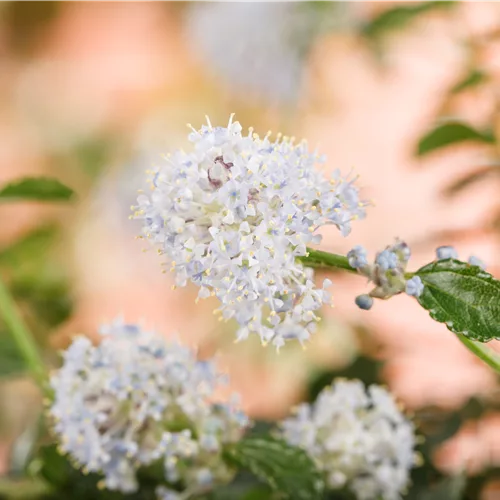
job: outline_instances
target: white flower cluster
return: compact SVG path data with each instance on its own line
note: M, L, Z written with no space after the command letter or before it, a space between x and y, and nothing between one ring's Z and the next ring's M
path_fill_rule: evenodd
M354 181L343 178L337 170L329 180L314 167L323 160L315 153L310 153L305 142L295 144L293 139L279 137L273 142L267 136L260 138L251 130L242 136L242 127L231 118L227 127L214 127L209 123L188 136L194 147L191 152L178 151L164 159L163 165L155 168L151 181L152 194L140 194L134 216L143 220L145 236L159 246L159 252L167 256L175 272L177 286L184 286L189 280L200 286L199 299L214 295L221 301L220 310L224 319L234 318L239 324L238 339L244 339L251 333L258 333L263 343L271 342L279 349L287 339L295 338L302 342L308 338L319 318L316 313L323 303L330 303L330 296L326 289L331 283L326 279L321 289L315 288L312 270L306 268L296 259L307 254L306 245L322 240L316 231L326 224L335 225L344 236L350 232L352 220L365 216L365 204L359 200Z
M204 57L208 69L217 80L218 85L225 85L228 90L248 96L249 94L268 99L273 103L290 103L295 101L301 86L309 50L319 35L352 25L355 18L352 5L336 1L316 9L314 5L289 2L191 2L187 11L187 18L184 26L188 40L196 54Z
M226 380L216 372L213 363L206 361L198 361L191 350L176 343L166 341L155 333L143 331L137 326L116 322L101 329L104 340L96 347L86 337L77 337L64 354L64 365L51 378L54 400L49 412L54 421L54 430L60 443L60 450L86 471L103 473L103 487L128 493L138 489L136 475L137 469L157 461L163 461L166 482L206 488L213 483L230 481L233 473L221 460L222 443L238 441L248 423L246 417L237 409L235 400L227 404L217 404L212 400L215 389Z
M377 499L392 500L400 499L409 482L409 471L416 464L414 428L397 407L390 393L380 386L370 386L367 391L361 381L350 381L340 380L323 390L313 405L303 404L296 408L296 414L282 422L281 427L282 436L291 444L299 446L306 450L325 474L328 486L333 489L345 488L352 492L358 500L373 500Z

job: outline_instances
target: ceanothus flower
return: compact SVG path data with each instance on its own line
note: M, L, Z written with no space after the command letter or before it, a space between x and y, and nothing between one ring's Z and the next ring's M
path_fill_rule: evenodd
M411 255L410 249L406 243L397 239L396 242L377 254L373 265L369 265L367 259L367 253L363 246L358 245L348 252L347 257L350 265L376 285L375 288L371 291L369 295L360 295L355 300L356 304L362 309L369 310L374 302L368 299L374 298L388 298L399 293L404 292L411 296L419 297L423 291L424 286L419 276L414 276L408 279L405 276L406 268Z
M415 446L414 426L399 410L391 394L385 389L379 386L373 385L366 389L361 381L337 380L321 392L313 404L301 404L295 410L294 415L284 420L279 427L282 437L291 444L302 448L311 456L325 476L328 486L332 489L347 489L359 500L399 500L407 488L411 468L417 464L417 456L414 450Z
M340 2L325 3L320 9L308 4L303 5L292 2L190 2L185 23L186 38L195 52L205 60L207 69L217 81L218 86L224 86L226 92L231 91L241 95L265 98L273 104L293 104L297 99L307 67L307 59L315 40L325 33L331 33L336 29L343 29L355 22L354 6Z
M158 461L163 463L166 482L205 489L212 484L230 481L234 472L221 459L223 443L238 441L248 422L244 414L239 411L234 397L227 405L214 402L214 392L226 379L217 373L212 362L197 360L193 351L175 342L169 342L153 332L144 331L137 326L116 321L110 325L101 328L102 342L96 347L85 337L77 337L65 352L63 366L50 378L55 398L49 410L61 452L68 454L71 460L85 471L102 473L104 487L126 493L136 491L138 487L136 476L137 469Z
M330 303L329 280L324 280L322 288L315 287L313 270L304 267L297 257L306 256L308 244L320 242L319 230L326 225L335 225L344 236L350 233L352 221L364 216L366 203L360 202L354 179L343 178L338 170L328 179L314 166L325 161L315 152L309 152L306 141L295 144L294 139L280 136L273 142L269 133L261 139L252 129L244 136L241 125L231 119L226 127L213 127L210 122L188 136L194 147L188 152L178 151L164 158L162 164L154 168L151 179L151 193L139 195L134 217L142 219L144 235L159 247L158 252L165 255L172 266L178 287L192 282L200 287L198 299L214 295L221 301L220 312L225 320L234 318L239 325L238 341L256 332L264 343L272 342L278 349L289 339L307 340L319 319L317 312L323 303Z
M436 249L436 260L455 259L459 259L458 253L454 247L450 246L441 246ZM479 267L484 270L486 269L486 264L479 258L473 255L471 255L468 260L468 262L470 265Z

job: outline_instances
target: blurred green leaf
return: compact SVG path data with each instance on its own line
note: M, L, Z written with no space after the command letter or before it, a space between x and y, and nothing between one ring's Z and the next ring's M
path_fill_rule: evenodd
M346 378L348 379L355 378L360 380L367 385L379 382L379 374L382 363L369 357L360 356L355 359L353 363L344 368L332 370L325 370L312 375L308 384L308 401L314 401L322 389L332 383L335 378Z
M418 500L462 500L467 481L465 475L455 475L444 479L436 485L427 491L423 492L418 496Z
M480 181L485 178L492 174L496 174L500 175L500 163L495 163L497 164L487 165L479 168L472 172L468 173L463 176L458 178L444 189L443 194L449 197L453 196L459 193L464 189L476 182Z
M35 229L29 232L7 247L0 249L0 265L15 266L22 265L25 261L41 254L52 244L59 233L59 228L54 224L49 224Z
M25 479L11 479L7 477L0 477L0 500L25 500L38 499L49 492L50 490L49 486L43 481L39 479L23 478Z
M93 178L100 173L107 164L111 151L115 146L114 139L107 137L100 137L98 138L79 143L72 153L74 157L77 161L80 168Z
M53 492L43 497L43 500L121 500L125 499L130 500L155 500L154 488L149 487L143 487L137 494L125 495L121 492L105 490L98 487L98 483L102 478L102 476L92 473L86 475L72 466L66 457L59 454L55 446L51 445L40 448L37 460L40 475L52 488Z
M473 69L465 76L459 81L451 88L450 93L457 94L465 90L472 88L481 84L488 80L488 75L484 72L477 69Z
M17 347L10 335L5 332L0 332L0 378L16 376L21 375L25 370L25 364L23 359L19 352Z
M248 437L235 444L228 446L225 451L225 458L231 463L244 468L248 470L261 480L267 483L274 490L280 493L287 498L298 500L313 500L322 498L324 487L324 482L321 475L308 455L301 449L290 445L283 441L269 437Z
M446 325L448 329L455 333L464 335L468 338L484 342L500 338L500 281L493 278L490 274L478 267L452 259L448 259L431 263L418 270L415 275L420 277L424 285L424 289L417 301L428 311L433 319Z
M399 5L382 12L362 27L361 32L363 36L373 39L379 38L394 30L406 28L412 22L416 20L419 16L430 11L439 10L444 10L454 6L457 2L447 1L430 1L411 5Z
M10 199L30 200L41 201L68 201L74 194L73 190L66 186L56 179L45 177L26 177L11 182L0 188L0 198L5 200Z
M490 131L479 131L462 122L454 121L438 125L421 138L418 144L417 155L422 156L441 148L462 142L479 142L491 144L495 142L494 134Z
M10 245L0 250L0 265L10 277L10 287L15 298L28 303L38 320L42 320L49 328L57 326L68 318L71 312L73 304L70 294L69 283L59 259L53 253L54 244L58 241L60 230L56 224L48 224L29 232Z
M42 320L48 327L56 327L69 318L73 308L73 301L70 295L69 287L65 280L55 277L53 279L31 280L15 280L12 284L12 291L14 296L18 299L27 302L35 314L38 320Z
M234 479L230 484L221 486L197 498L201 500L269 500L277 498L269 486L261 483L250 473L246 471L238 472Z

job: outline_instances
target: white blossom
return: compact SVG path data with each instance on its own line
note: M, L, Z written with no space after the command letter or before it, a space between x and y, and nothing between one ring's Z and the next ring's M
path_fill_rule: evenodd
M279 137L272 143L269 133L262 139L250 129L248 134L243 135L241 126L231 118L227 127L214 127L209 123L188 136L194 147L188 152L178 151L164 158L162 164L154 168L151 179L151 194L140 194L134 216L143 220L145 236L159 247L158 252L167 256L178 286L185 286L189 280L200 287L199 299L214 295L221 301L220 311L224 320L235 318L239 325L237 336L239 341L256 332L264 343L271 341L278 349L291 337L304 342L314 330L319 307L331 300L327 287L332 283L325 279L322 288L315 287L313 270L303 267L297 258L306 255L306 246L321 240L318 230L326 225L335 225L344 236L350 233L352 220L365 216L365 203L360 202L354 180L343 178L338 170L328 179L314 166L325 161L315 152L309 152L305 140L295 145L294 138Z
M373 385L366 390L363 384L359 381L338 380L329 387L323 390L313 404L303 404L297 407L294 415L281 422L281 431L283 438L293 445L301 447L307 451L324 473L330 489L340 489L345 488L351 491L358 500L373 500L377 499L392 500L400 499L409 482L409 471L416 464L414 426L400 411L390 393L382 387Z
M104 485L107 489L134 492L138 486L136 476L137 469L159 460L163 461L166 481L206 487L209 482L224 482L230 480L232 473L221 459L222 443L238 441L247 423L247 418L237 409L236 400L222 405L213 400L215 391L226 379L217 373L212 362L197 360L193 351L174 342L169 342L152 332L143 331L138 326L116 321L112 324L101 328L102 342L96 347L85 337L77 337L65 352L63 365L51 378L54 400L49 410L61 452L66 453L75 464L87 471L102 473Z
M345 3L326 2L318 9L315 4L287 2L192 2L189 6L184 27L187 39L196 55L201 57L207 64L207 68L219 86L224 85L227 90L246 96L250 94L267 100L274 104L290 104L297 99L307 68L308 55L316 39L324 33L349 26L354 22L353 7Z

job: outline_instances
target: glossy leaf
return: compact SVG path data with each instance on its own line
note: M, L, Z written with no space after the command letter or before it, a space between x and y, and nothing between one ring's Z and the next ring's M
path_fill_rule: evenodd
M428 310L432 318L444 324L455 333L466 335L468 338L482 342L500 338L500 281L493 278L490 274L478 267L452 259L446 259L429 264L418 270L415 274L420 277L424 285L424 291L418 300L423 307Z
M3 186L0 190L0 200L16 199L21 200L46 201L68 201L74 194L73 190L66 186L56 179L45 177L26 177L21 179L15 180Z
M479 131L464 123L455 121L438 125L424 136L419 142L416 154L422 156L447 146L464 142L475 142L491 144L496 141L491 131Z
M241 441L228 447L225 452L226 459L233 464L245 468L267 484L274 490L281 493L284 497L296 500L312 500L322 498L324 485L321 475L308 455L301 449L290 445L281 440L268 437L247 437Z

